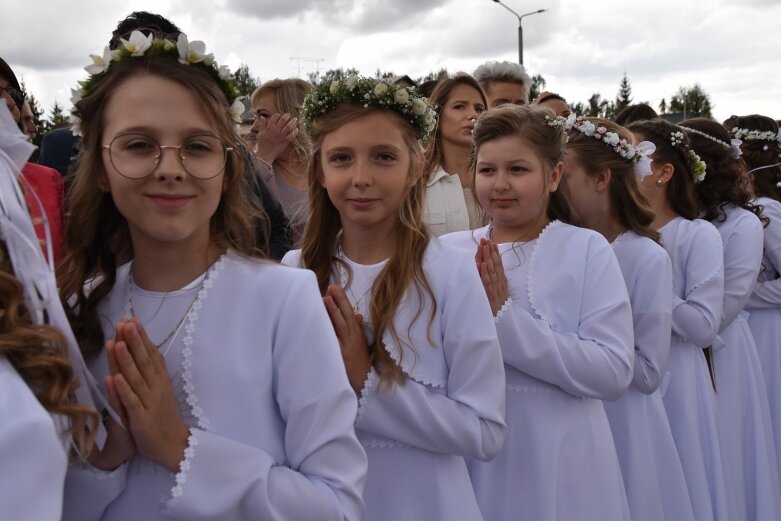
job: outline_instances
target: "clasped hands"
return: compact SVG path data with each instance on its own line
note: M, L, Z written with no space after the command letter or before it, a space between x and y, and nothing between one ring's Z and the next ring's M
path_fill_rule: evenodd
M105 343L110 374L104 378L109 403L121 418L124 427L110 417L106 422L107 438L102 450L95 449L88 459L92 465L103 470L114 470L137 453L173 472L177 472L189 439L189 429L182 419L164 357L150 340L137 318L122 320L117 324L115 338Z
M503 267L501 255L499 253L497 244L488 239L481 239L476 252L475 258L476 266L488 298L494 317L509 297L509 293L507 279Z
M360 393L363 389L368 374L371 368L371 362L368 344L362 325L364 320L362 314L356 314L345 293L344 289L339 285L330 285L323 300L339 341L341 351L349 382L355 392Z

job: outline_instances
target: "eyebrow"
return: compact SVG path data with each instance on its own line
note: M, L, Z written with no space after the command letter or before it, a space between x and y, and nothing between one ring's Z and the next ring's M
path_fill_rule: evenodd
M137 133L150 135L160 133L158 128L147 126L135 126L131 127L124 127L114 134L117 135L132 133ZM197 127L191 127L187 128L176 129L182 134L189 135L212 135L216 136L216 134L211 128Z

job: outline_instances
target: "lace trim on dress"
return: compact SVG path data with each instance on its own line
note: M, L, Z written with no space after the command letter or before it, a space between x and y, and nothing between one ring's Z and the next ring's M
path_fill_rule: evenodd
M364 414L365 412L369 394L376 383L378 377L375 370L371 368L364 383L363 389L362 389L358 404L358 409L355 422L357 424Z
M512 298L508 297L497 312L495 316L494 317L494 323L498 323L502 316L512 305Z
M395 344L389 342L390 338L389 334L384 335L384 347L394 361L402 370L407 377L424 385L440 388L444 388L446 383L444 380L433 378L414 372L414 363L412 367L408 367L403 364L398 350ZM409 357L403 359L409 361Z
M544 321L549 324L551 323L549 317L540 308L536 299L534 283L534 276L536 272L535 267L535 263L540 246L543 244L545 236L549 230L562 224L561 221L555 220L549 223L542 231L539 235L533 251L530 257L527 278L527 292L530 305L533 311Z
M186 481L187 473L191 467L193 459L195 455L195 448L199 442L191 431L188 440L187 447L184 452L184 457L180 463L178 472L175 477L175 484L171 491L171 497L165 502L165 513L168 513L175 507L183 493L183 488Z

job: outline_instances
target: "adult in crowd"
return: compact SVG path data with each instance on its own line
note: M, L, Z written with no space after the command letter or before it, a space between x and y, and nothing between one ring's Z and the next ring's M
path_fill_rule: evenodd
M531 79L523 65L506 61L489 61L479 66L474 73L474 77L485 91L488 101L487 106L491 108L507 103L519 105L528 104L531 87Z

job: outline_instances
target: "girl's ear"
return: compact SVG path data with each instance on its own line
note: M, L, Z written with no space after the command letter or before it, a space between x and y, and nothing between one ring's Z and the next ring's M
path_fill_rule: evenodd
M552 170L550 176L548 187L548 192L555 192L558 188L563 176L564 164L563 162L559 162Z
M597 175L594 179L595 183L595 192L602 192L608 189L612 178L612 171L609 169L605 169L600 172Z
M666 183L670 181L675 172L674 166L670 163L664 163L658 168L653 172L657 184L661 185Z

